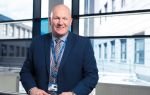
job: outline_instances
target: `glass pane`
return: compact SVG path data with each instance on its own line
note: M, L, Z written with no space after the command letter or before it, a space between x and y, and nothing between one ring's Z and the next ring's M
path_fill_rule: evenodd
M31 40L32 39L23 40L19 39L21 40L17 39L19 40L0 40L0 67L8 67L8 69L6 68L2 69L4 68L0 68L1 71L6 70L4 71L10 70L10 71L12 70L12 72L19 72L22 66L28 51ZM17 68L19 69L15 70L15 66ZM10 69L11 67L14 68L14 69Z
M80 6L79 4L80 8L80 13L78 14L84 14L99 13L103 13L112 12L127 11L136 10L149 9L150 7L150 1L148 0L141 0L143 1L139 0L79 0Z
M145 44L143 48L144 54L145 55L143 59L145 60L144 63L145 64L134 64L136 63L134 59L136 58L135 52L136 50L135 45L136 47L136 40L138 38L124 38L125 41L126 39L126 44L124 48L126 48L126 51L123 52L126 54L126 58L122 61L121 52L122 54L122 46L121 42L122 38L108 38L110 39L104 38L98 38L94 39L94 37L91 41L93 46L94 52L96 58L97 64L99 71L100 82L105 83L111 83L122 84L133 85L137 85L150 86L150 48L149 50L150 44L150 38L141 38L139 39L144 39L145 43L144 41ZM112 41L115 42L115 47L116 48L112 49L111 44L112 46ZM113 58L111 57L111 53L114 52L115 54ZM106 46L107 44L107 48L106 50ZM107 54L107 59L106 57ZM100 46L100 50L99 48ZM100 56L102 57L99 57ZM139 60L140 62L140 59ZM145 73L146 72L148 73Z
M8 94L9 92L10 94L11 95L13 93L18 93L18 91L23 94L24 93L25 95L25 91L22 86L20 82L19 83L19 79L18 80L15 80L15 75L17 75L18 77L19 78L19 74L19 73L24 62L27 55L28 50L31 42L31 39L14 39L8 40L10 39L5 40L1 40L0 38L0 70L1 74L4 74L4 79L12 81L10 82L12 83L8 82L6 85L6 87L4 87L4 91L2 88L1 91ZM11 84L12 85L17 85L13 87L16 87L13 91L11 87L9 87L7 86ZM9 79L9 78L13 78L14 79ZM5 90L10 89L7 91ZM10 76L12 77L7 77ZM20 93L19 95L21 95Z
M79 19L79 34L85 36L126 36L143 35L150 35L150 13L142 13L144 14L138 13L140 14L126 14L118 15L102 16L86 17L83 18L83 17Z
M140 64L144 64L144 39L136 39L135 42L135 63Z
M32 21L26 21L22 22L14 22L0 23L0 39L22 39L27 38L25 39L29 38L32 38Z
M71 11L72 9L72 0L64 0L64 4L68 6L70 9Z
M49 10L48 8L49 12L49 15L51 11L54 6L58 4L64 4L70 8L71 11L72 5L72 0L49 0Z
M49 26L48 19L42 19L41 22L41 35L49 33L49 29L48 26Z
M32 18L33 8L33 0L0 0L1 4L0 2L0 21L8 20L12 20L25 19L30 19ZM2 18L5 17L7 18Z
M48 17L48 1L50 0L41 0L42 4L41 2L41 17L43 18Z

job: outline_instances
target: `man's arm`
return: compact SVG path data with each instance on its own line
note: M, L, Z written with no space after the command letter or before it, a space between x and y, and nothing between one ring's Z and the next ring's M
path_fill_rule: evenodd
M90 40L86 40L86 42L84 52L84 60L83 58L84 62L84 68L83 66L84 71L84 77L85 75L84 79L82 79L79 83L73 90L73 92L74 92L78 95L88 95L95 87L98 81L98 71L95 58L94 53L92 46L90 42Z
M27 56L22 68L20 72L20 81L21 81L24 88L25 88L26 92L28 92L31 88L36 87L36 85L35 81L33 77L34 72L33 63L33 43L32 43L27 54Z

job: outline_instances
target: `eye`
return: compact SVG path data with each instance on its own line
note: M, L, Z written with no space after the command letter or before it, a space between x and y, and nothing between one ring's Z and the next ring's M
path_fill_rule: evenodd
M67 17L63 17L63 20L68 20L68 18Z
M57 17L52 18L55 20L56 20L60 19Z

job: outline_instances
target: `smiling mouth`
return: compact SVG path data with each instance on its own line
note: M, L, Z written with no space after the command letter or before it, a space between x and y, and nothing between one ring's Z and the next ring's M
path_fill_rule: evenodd
M63 29L65 27L55 27L58 29Z

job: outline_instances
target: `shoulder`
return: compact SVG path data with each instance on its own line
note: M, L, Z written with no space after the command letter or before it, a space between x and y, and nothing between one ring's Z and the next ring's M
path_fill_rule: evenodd
M50 39L51 37L51 33L47 33L49 34L46 34L34 37L32 40L32 42L36 42L43 41L47 39Z
M39 45L43 45L46 41L47 42L51 40L51 33L50 33L43 35L34 37L33 39L32 37L31 46L32 47Z
M75 39L78 41L80 41L83 42L81 41L86 42L91 40L87 37L82 36L75 34L71 32L69 35L70 35Z
M74 45L75 46L79 46L81 48L85 48L90 46L91 44L90 39L86 37L81 36L73 33L69 33L68 39L68 43L70 43Z

